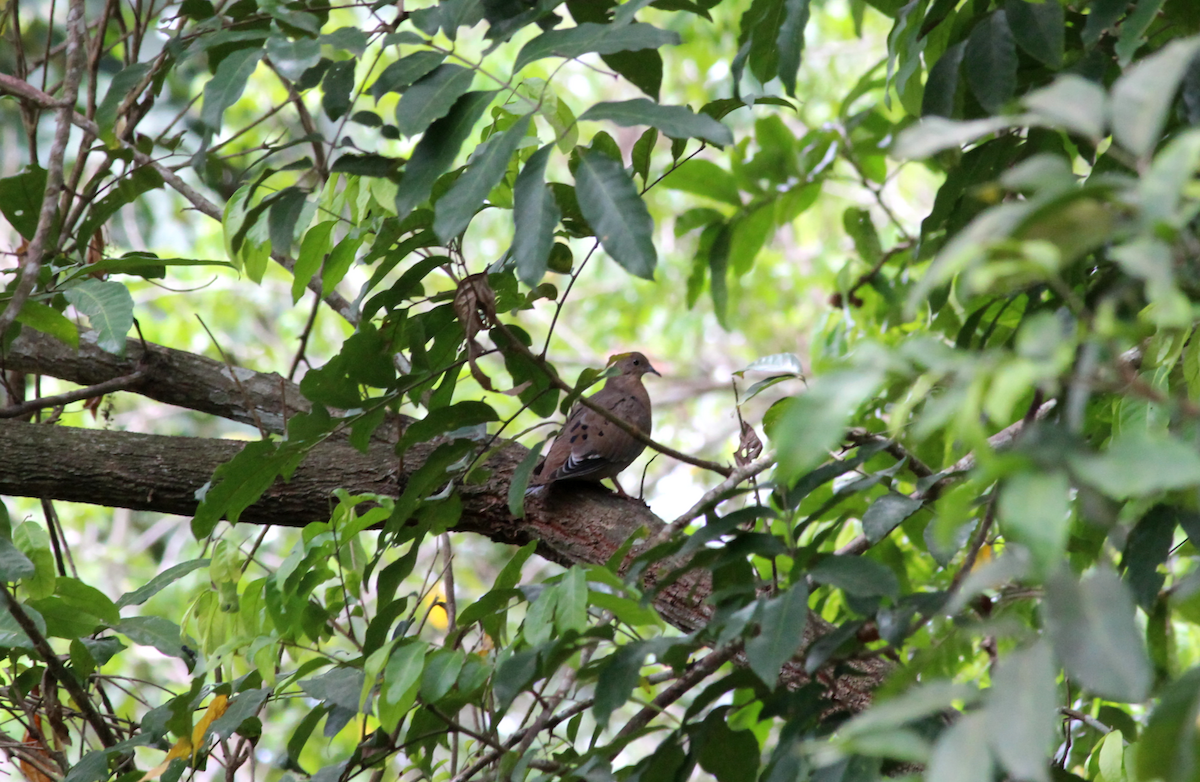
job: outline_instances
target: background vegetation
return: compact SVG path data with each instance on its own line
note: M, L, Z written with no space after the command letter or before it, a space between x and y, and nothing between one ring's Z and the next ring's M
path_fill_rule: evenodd
M0 281L0 576L3 580L0 746L28 779L393 779L784 780L1199 779L1200 341L1196 327L1200 141L1200 10L1189 0L675 0L391 3L7 1L0 11ZM642 349L666 377L651 380L656 440L623 481L646 504L583 485L525 498L527 476L556 421L602 373L606 355Z

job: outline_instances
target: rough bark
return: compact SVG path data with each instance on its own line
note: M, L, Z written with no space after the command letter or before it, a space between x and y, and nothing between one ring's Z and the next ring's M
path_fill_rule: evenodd
M162 402L257 427L271 433L282 433L290 416L312 409L297 385L274 373L262 373L239 367L231 369L221 362L191 353L133 339L127 340L125 356L119 357L97 347L95 331L82 331L78 350L37 331L25 329L0 358L0 370L42 374L85 386L95 385L142 369L148 374L137 390L138 394Z

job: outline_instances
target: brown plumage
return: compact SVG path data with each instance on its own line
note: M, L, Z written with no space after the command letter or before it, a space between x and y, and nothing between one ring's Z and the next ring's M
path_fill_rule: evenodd
M584 480L598 482L606 478L613 479L619 493L625 497L625 492L615 480L616 475L630 465L644 449L644 445L601 415L578 403L572 409L563 428L543 460L534 470L530 483L534 487L565 480ZM659 375L642 353L632 352L613 356L608 363L619 371L590 400L648 435L651 428L651 406L649 397L641 379L646 372Z

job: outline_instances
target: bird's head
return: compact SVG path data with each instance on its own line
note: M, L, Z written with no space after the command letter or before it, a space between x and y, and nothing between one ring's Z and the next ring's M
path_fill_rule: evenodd
M653 367L645 356L639 352L629 352L614 355L608 361L608 367L616 369L620 376L630 376L637 377L649 373L661 376L659 372Z

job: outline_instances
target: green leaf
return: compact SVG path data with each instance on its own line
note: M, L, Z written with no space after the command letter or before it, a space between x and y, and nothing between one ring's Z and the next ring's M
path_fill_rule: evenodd
M490 192L504 177L510 160L527 133L532 117L526 114L505 132L494 135L474 151L469 165L447 193L437 200L435 207L434 231L444 244L463 232Z
M136 644L154 648L166 655L179 658L186 661L193 657L192 652L185 652L181 639L181 632L178 625L162 617L151 616L147 617L133 617L125 618L113 628Z
M1143 173L1136 190L1142 210L1143 220L1148 224L1179 224L1189 219L1179 213L1181 203L1188 203L1187 210L1191 209L1190 201L1182 201L1191 181L1189 174L1200 162L1200 129L1192 129L1176 134L1155 157L1149 169ZM1163 287L1174 286L1174 263L1173 248L1159 238L1142 237L1123 246L1147 248L1135 255L1152 257L1135 259L1114 256L1128 273ZM1148 248L1162 248L1166 254L1166 259L1153 258L1161 253ZM1152 287L1147 290L1153 300L1154 292Z
M662 186L691 193L729 204L739 208L742 206L740 191L733 175L709 160L694 158L683 163L663 179Z
M279 191L270 207L268 215L268 223L273 250L286 254L290 253L298 223L305 210L307 191L292 185Z
M808 592L805 580L799 579L786 591L762 603L759 615L760 633L745 644L747 661L752 671L769 687L774 688L778 680L782 665L797 653L803 641L808 611Z
M865 262L873 265L882 257L883 253L878 233L868 210L856 207L849 207L843 214L843 227L854 242L855 248L860 258Z
M332 706L358 712L365 678L362 670L348 666L338 667L317 676L299 680L298 685L301 690L313 699ZM421 647L419 643L414 645Z
M56 564L49 537L40 525L30 520L20 523L13 531L12 543L35 565L35 574L31 577L25 577L22 585L27 595L32 598L46 597L53 594L57 579Z
M255 717L266 700L272 693L271 688L265 688L246 689L235 696L229 701L226 712L211 724L210 731L218 740L228 739L248 720Z
M994 669L985 712L990 726L989 741L997 757L1013 777L1041 782L1049 782L1048 759L1049 751L1055 742L1058 700L1056 686L1056 671L1048 644L1039 642L1028 648L1011 653L1000 661Z
M1168 113L1186 69L1200 47L1200 37L1174 40L1157 52L1132 66L1112 86L1112 130L1115 141L1137 156L1147 156L1159 142Z
M804 43L804 33L810 17L810 0L784 0L784 19L781 25L775 42L778 50L778 74L788 95L794 97L796 92L796 77L800 66Z
M357 176L388 178L396 178L403 161L398 159L371 153L361 155L350 153L343 153L331 166L331 173L342 173Z
M396 195L396 210L398 219L403 220L419 205L429 198L434 183L453 163L463 143L492 100L496 92L467 92L457 100L446 116L433 123L418 143L406 168Z
M652 154L660 133L655 127L650 127L643 133L635 143L631 153L631 163L635 174L642 177L643 185L648 184Z
M117 111L150 70L150 63L134 63L124 68L113 76L108 89L103 99L96 109L94 120L99 128L101 138L111 146L116 143L115 124Z
M654 49L644 49L637 51L626 51L600 55L603 62L655 101L659 99L663 74L663 63L661 53ZM625 3L618 8L626 8L630 3Z
M295 82L301 78L305 72L320 61L320 44L315 40L307 38L290 39L285 35L273 31L266 43L266 52L276 70L285 77Z
M581 633L587 629L587 610L589 589L588 589L585 571L577 565L566 572L558 586L559 594L555 609L555 629L560 633L571 631Z
M424 642L414 641L399 647L391 652L384 670L379 702L379 718L384 729L390 732L395 730L400 720L413 705L420 687L422 674L424 670L426 646Z
M133 300L127 288L119 282L87 279L63 292L69 303L86 316L97 333L97 345L104 351L120 356L125 354L126 336L133 324Z
M366 33L357 27L347 27L339 28L329 33L323 34L319 37L319 42L350 53L360 59L363 55L368 45L368 39Z
M354 260L362 244L362 236L357 236L352 233L343 237L342 241L336 243L330 253L325 258L325 264L320 274L320 295L325 296L334 293L334 289L354 264Z
M872 544L879 542L901 523L922 507L923 501L893 492L876 499L862 516L862 524L865 535Z
M758 81L765 84L779 75L780 37L787 14L787 3L783 0L753 0L749 8L742 16L740 33L738 43L746 53L752 73ZM735 82L740 81L740 68L735 66L734 70Z
M958 147L1000 130L1010 127L1013 123L1012 119L1005 117L998 117L962 122L947 119L937 116L925 117L917 124L909 127L901 132L893 149L894 156L901 159L924 159L944 150Z
M99 617L60 597L53 595L45 598L29 600L28 605L39 612L46 621L46 636L70 639L77 639L96 633L103 625Z
M1138 49L1146 42L1145 34L1155 20L1164 4L1165 0L1139 0L1136 7L1121 24L1118 42L1114 48L1117 55L1119 64L1123 69L1132 61Z
M513 473L508 492L508 504L510 512L514 518L524 518L524 501L530 477L539 460L541 452L546 442L543 440L535 445L526 455Z
M808 575L819 584L828 584L856 597L896 597L900 592L900 583L896 576L888 566L867 557L849 556L838 554L830 554L809 568Z
M626 703L640 679L640 671L647 653L645 646L639 643L631 643L623 646L603 661L597 679L593 712L597 725L606 726L612 713Z
M1064 45L1064 10L1059 2L1030 3L1025 0L1006 0L1005 12L1015 41L1025 52L1054 71L1062 68Z
M30 169L17 175L0 179L0 212L25 240L32 240L36 230L45 192L47 176L46 170L35 165Z
M1006 480L1002 487L998 507L998 513L1005 536L1026 546L1032 554L1042 573L1052 572L1064 559L1071 518L1070 483L1064 471L1057 470L1017 473Z
M122 595L116 602L118 609L133 605L141 605L160 591L184 576L198 569L209 566L210 561L207 557L179 563L170 567L156 575L145 584L138 588Z
M351 94L354 88L357 61L352 59L336 62L329 67L322 80L322 109L331 121L337 122L348 111L352 101Z
M508 708L517 695L533 682L538 673L538 649L527 649L514 654L499 664L494 677L493 691L497 702L497 708L502 712Z
M1105 494L1118 499L1150 495L1162 491L1184 488L1200 484L1200 456L1194 448L1168 435L1155 435L1141 430L1120 435L1104 453L1092 455L1070 455L1067 461L1079 478Z
M97 230L123 207L133 202L146 192L163 186L164 180L156 170L149 166L143 166L134 170L129 176L122 178L108 194L92 203L85 218L81 222L77 231L77 238L81 246L86 245Z
M89 752L71 767L67 775L63 778L63 782L99 782L106 779L110 776L109 765L109 758L110 751L98 750Z
M644 98L617 102L606 102L595 104L580 116L579 120L610 121L624 127L647 125L657 128L671 138L699 138L720 145L733 144L733 137L729 129L707 114L695 114L687 106L664 106Z
M989 739L992 734L993 727L983 712L973 712L959 717L939 738L930 759L925 778L928 782L990 782L994 779L992 758L989 749Z
M1125 544L1121 565L1125 573L1125 578L1137 602L1149 615L1152 610L1167 577L1157 569L1168 560L1175 531L1179 523L1180 509L1167 505L1161 504L1155 506L1141 518L1130 532Z
M476 426L498 420L499 416L491 406L484 402L471 400L467 400L445 407L432 410L422 419L413 422L406 427L403 436L396 447L398 452L403 452L416 443L428 442L453 430Z
M332 232L338 221L326 220L310 228L304 235L293 271L293 280L291 288L293 303L298 302L306 292L308 283L321 268L326 257L333 248Z
M714 313L721 327L728 330L727 316L728 296L728 266L731 249L731 228L725 224L714 224L707 229L702 237L702 241L711 230L712 238L708 248L707 256L710 278L710 293L713 303Z
M129 274L149 279L165 277L167 267L204 267L209 266L236 269L235 265L227 261L186 258L162 258L151 252L129 252L116 257L104 258L93 264L88 264L85 269L90 273Z
M445 117L470 88L475 73L472 69L452 64L443 64L416 82L404 92L396 108L396 124L402 134L410 136L423 132L435 121Z
M1124 702L1140 702L1147 696L1152 680L1152 674L1135 617L1135 607L1129 592L1116 574L1107 569L1098 569L1080 582L1066 569L1062 569L1046 581L1046 623L1057 654L1072 677L1094 694L1107 699Z
M604 54L645 49L656 49L662 46L679 44L681 39L677 33L659 29L646 23L635 23L624 26L594 23L584 23L572 28L545 32L530 41L520 50L512 69L514 74L533 61L552 56L574 58L589 52Z
M850 418L862 403L874 395L883 380L882 374L870 369L839 371L817 378L805 393L786 402L781 416L774 424L767 426L767 433L777 450L779 479L791 482L826 459L828 452L841 442Z
M548 144L537 151L528 159L518 176L514 188L514 234L511 252L517 267L518 278L531 288L537 286L545 275L554 242L554 231L562 215L552 191L545 183L544 172L554 144Z
M1103 137L1107 126L1109 109L1107 93L1101 85L1073 74L1066 74L1056 79L1051 85L1030 93L1023 100L1026 106L1049 124L1065 126L1069 131L1097 140Z
M865 736L878 731L900 727L906 724L954 706L955 702L965 702L968 706L979 698L980 693L973 686L942 680L916 685L885 701L873 703L870 708L854 716L839 729L839 736L848 739Z
M1193 782L1200 767L1200 745L1197 741L1197 720L1200 715L1200 668L1193 668L1177 680L1163 687L1161 700L1150 716L1149 721L1141 735L1136 755L1138 779L1160 779L1169 782Z
M727 706L715 709L706 717L700 731L694 740L697 747L697 759L701 768L713 775L720 782L753 782L757 777L760 760L760 748L754 732L750 730L732 730L726 721Z
M90 614L111 625L115 625L121 621L118 607L103 593L97 589L71 577L59 576L56 581L55 594L67 603L80 611Z
M930 69L922 99L921 116L925 117L935 115L949 118L955 114L955 105L962 62L967 41L960 41L945 52Z
M1001 111L1015 93L1018 61L1013 34L1009 26L1005 12L1000 9L975 27L968 38L963 65L968 84L979 102L988 112L995 114Z
M74 322L65 317L62 313L52 307L33 300L26 300L15 321L50 335L77 350L79 343L79 332Z
M1128 0L1094 0L1090 5L1083 32L1081 37L1085 48L1091 48L1097 43L1104 32L1112 27L1123 14L1128 6Z
M0 536L0 581L12 582L31 577L35 574L35 568L33 562L14 546L11 540Z
M235 524L242 511L258 500L280 475L289 476L305 454L296 448L278 447L270 441L250 442L231 460L217 468L211 482L196 493L201 500L191 524L193 534L199 539L208 536L222 517Z
M652 280L658 254L652 241L653 221L633 182L620 163L600 152L590 151L582 155L576 172L577 192L581 211L594 230L606 252L632 275Z
M222 60L214 75L205 85L201 121L212 134L220 131L224 112L240 98L250 77L256 69L265 52L262 48L249 47L232 51Z
M456 649L442 649L432 653L426 659L419 692L423 701L432 704L440 700L448 694L456 682L466 660L464 651Z
M370 89L371 94L377 102L389 92L401 92L442 64L446 57L444 53L433 51L419 51L390 64L383 71Z

